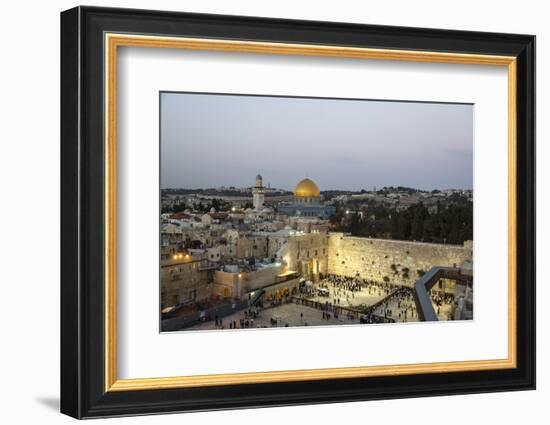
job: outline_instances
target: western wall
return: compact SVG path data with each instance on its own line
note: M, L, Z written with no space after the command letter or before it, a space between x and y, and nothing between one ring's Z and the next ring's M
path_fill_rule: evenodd
M454 245L380 239L347 236L342 233L329 233L328 244L328 273L351 277L358 277L381 282L386 281L403 285L412 285L418 280L420 276L434 266L462 267L464 262L472 262L472 241L467 241L462 245Z

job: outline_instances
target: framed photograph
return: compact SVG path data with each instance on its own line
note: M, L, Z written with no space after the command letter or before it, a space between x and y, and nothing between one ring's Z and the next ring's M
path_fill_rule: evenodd
M61 340L61 412L79 418L535 389L535 36L87 7L78 7L61 13L61 193L62 197Z

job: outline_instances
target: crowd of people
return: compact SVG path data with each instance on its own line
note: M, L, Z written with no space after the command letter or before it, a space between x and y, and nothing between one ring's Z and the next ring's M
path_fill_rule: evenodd
M360 319L360 323L363 324L373 324L388 323L392 323L396 322L393 319L380 316L370 313L363 315Z
M415 310L414 304L410 290L388 282L378 282L371 280L333 275L326 275L322 280L314 284L301 285L299 302L322 311L322 319L329 319L331 315L345 317L351 320L360 318L362 323L383 323L410 320ZM381 301L383 308L376 308Z
M294 303L319 310L321 321L327 321L340 318L363 323L379 323L414 322L419 320L412 288L403 287L387 282L378 282L362 279L332 275L328 275L315 284L309 281L302 283L296 293L286 293L276 297L272 296L259 300L252 306L241 312L240 318L228 321L215 317L215 326L221 329L229 329L252 328L260 326L256 321L261 313L283 304ZM432 295L432 300L438 313L441 306L454 302L451 296ZM379 298L375 303L366 306L355 299L360 292L362 297L367 295ZM269 324L273 327L286 325L271 317ZM308 326L307 322L301 320L302 325Z
M435 312L439 317L444 316L448 320L452 320L453 316L452 312L455 304L455 300L454 296L449 294L441 295L438 293L431 293L431 300L434 307Z
M372 298L384 298L388 296L400 286L389 283L363 279L333 275L328 275L315 284L308 282L300 287L300 296L308 298L317 298L324 297L329 298L331 303L336 306L353 307L365 304L371 304L375 302Z
M237 320L231 320L224 322L223 318L219 318L216 314L215 319L215 326L221 329L237 329L254 328L255 326L254 320L257 319L260 313L263 309L263 305L257 305L249 308L241 312L240 316L242 316Z
M413 290L409 288L405 288L401 288L396 290L393 294L378 305L376 307L373 312L376 315L397 322L401 322L418 321L418 314L414 300Z
M351 293L360 292L358 291L366 290L369 295L387 296L394 290L400 286L387 282L379 282L371 280L333 275L328 275L320 281L319 285L322 287L333 288L338 293L347 291Z

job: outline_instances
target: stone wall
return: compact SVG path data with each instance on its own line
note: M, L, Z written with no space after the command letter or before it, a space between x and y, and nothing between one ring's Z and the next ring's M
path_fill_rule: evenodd
M247 292L262 288L266 286L274 284L277 280L277 276L284 272L284 266L271 266L248 272L243 271L234 273L222 271L215 271L214 276L214 282L215 288L231 288L232 296L237 297L243 296Z
M472 245L470 240L463 245L449 245L404 241L366 238L347 236L341 233L330 233L328 240L328 273L345 276L354 277L358 274L360 278L384 282L386 275L390 282L403 285L413 285L419 278L422 273L427 271L434 266L460 267L466 261L472 261Z
M285 290L288 290L288 294L292 294L293 290L298 290L300 281L300 278L296 278L281 283L275 284L265 287L265 299L268 300L276 298L277 294L281 295L285 295Z
M325 233L305 233L303 234L298 234L288 237L287 243L283 246L283 250L279 254L288 271L296 271L306 278L316 280L318 275L327 273L328 265L328 242L329 236Z
M246 292L251 291L262 288L265 286L275 283L278 275L284 272L284 266L275 266L273 265L260 269L249 272L243 274L241 285L241 294L244 294Z

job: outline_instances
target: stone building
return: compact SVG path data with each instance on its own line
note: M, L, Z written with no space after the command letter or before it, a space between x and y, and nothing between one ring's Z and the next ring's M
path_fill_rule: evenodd
M335 206L323 205L321 202L321 196L320 189L314 181L308 178L305 178L298 183L294 189L294 202L289 205L282 205L277 208L279 213L285 214L290 216L319 217L327 219L335 212Z
M269 252L268 247L269 239L267 236L255 235L239 235L239 237L229 239L223 250L224 257L228 259L245 259L253 257L256 258L261 259L269 256Z
M264 193L263 181L262 177L259 173L256 177L255 185L252 189L253 201L253 206L255 210L260 210L263 208L264 202Z
M328 240L329 236L325 233L304 233L295 231L289 234L287 241L278 252L278 256L286 266L288 272L294 271L299 273L303 277L316 281L320 278L320 275L325 275L328 271L328 253L329 249Z
M161 247L178 247L183 245L184 241L183 233L178 229L167 229L165 227L161 233Z
M324 220L317 217L305 217L296 216L288 218L288 225L290 226L295 230L306 233L327 233L330 228L330 224L328 220Z
M213 268L205 255L192 255L187 252L177 251L165 252L161 252L161 268L160 272L161 290L161 304L162 308L180 304L184 304L191 303L209 298L212 293L212 280L214 268Z
M253 267L249 267L245 269L239 267L233 268L227 267L221 270L217 270L214 274L214 282L216 286L231 287L231 292L233 297L241 297L246 293L252 291L274 284L277 280L277 276L284 272L283 267L280 263L272 263L264 264L260 263ZM224 292L227 298L227 288Z

